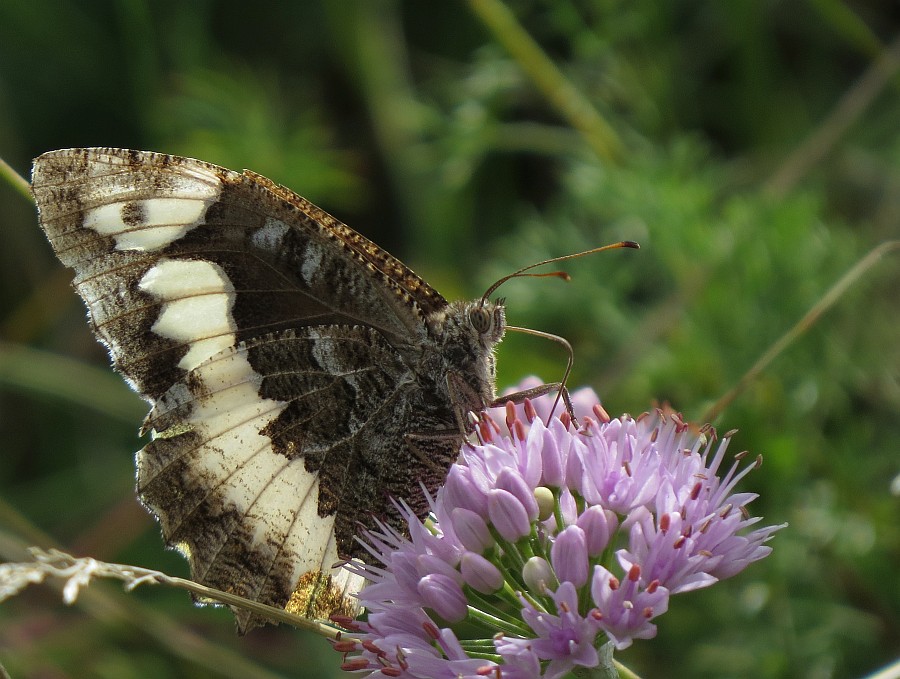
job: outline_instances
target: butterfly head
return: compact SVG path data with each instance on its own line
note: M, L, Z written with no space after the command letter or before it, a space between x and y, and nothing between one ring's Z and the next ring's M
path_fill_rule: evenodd
M441 372L445 374L452 373L466 382L474 402L467 404L467 409L480 410L484 403L490 402L495 397L495 378L496 374L494 348L502 340L506 327L504 300L498 300L494 302L480 299L471 301L455 301L428 316L427 328L437 350L433 355L444 364Z
M445 309L432 315L429 325L436 337L452 344L458 340L471 353L480 353L490 350L501 341L506 328L505 309L505 299L499 299L494 302L481 299L470 301L458 301L450 303Z

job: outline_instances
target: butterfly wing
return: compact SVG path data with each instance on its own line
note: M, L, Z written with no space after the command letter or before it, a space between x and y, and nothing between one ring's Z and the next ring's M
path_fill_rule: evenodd
M424 317L448 303L399 261L299 196L252 172L238 173L199 161L169 155L113 149L72 149L47 153L34 161L33 186L41 224L60 260L76 271L75 288L86 304L95 333L109 349L116 368L152 405L145 426L155 437L138 455L138 488L144 503L159 517L165 540L188 556L195 580L314 618L351 611L353 603L345 594L355 585L345 571L331 569L339 557L357 553L352 538L358 522L367 525L386 508L386 493L400 498L416 492L419 480L433 488L454 457L460 440L435 438L411 452L404 427L414 421L411 364L425 338ZM423 428L447 429L449 421L417 422ZM238 611L242 629L256 622Z

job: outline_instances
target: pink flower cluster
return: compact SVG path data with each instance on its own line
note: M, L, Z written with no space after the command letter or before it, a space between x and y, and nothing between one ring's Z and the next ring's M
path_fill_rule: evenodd
M479 425L479 445L466 445L432 504L432 518L424 524L401 505L410 527L408 538L387 527L366 537L372 563L350 565L371 582L358 596L369 614L337 646L348 655L343 668L386 677L559 678L578 667L595 667L600 661L599 649L609 641L619 650L657 633L652 620L666 612L670 595L704 587L735 574L772 551L764 544L780 526L746 530L759 520L747 517L746 505L757 496L733 491L736 484L753 466L740 467L741 454L721 473L730 435L717 442L712 429L694 432L677 415L609 418L590 390L574 394L575 410L584 423L576 429L567 413L544 422L553 401L550 396L506 410L507 434L488 416Z

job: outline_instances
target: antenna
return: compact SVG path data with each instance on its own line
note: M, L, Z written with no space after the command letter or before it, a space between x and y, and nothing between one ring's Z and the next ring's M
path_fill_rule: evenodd
M544 338L561 344L567 351L567 364L561 383L549 384L505 397L504 400L518 396L524 398L529 398L544 394L558 387L557 396L550 411L549 420L562 399L569 415L577 427L578 422L566 388L566 384L574 363L574 352L570 343L563 337L546 332L515 326L507 325L507 330ZM633 241L622 241L576 253L548 259L529 265L501 278L488 288L482 297L481 304L485 303L492 293L496 291L502 284L515 277L556 277L567 281L571 278L567 272L559 271L540 273L527 273L532 269L544 265L568 260L612 249L625 248L640 249L639 244Z
M568 281L571 277L565 272L561 271L533 274L525 273L532 269L544 265L568 260L612 249L625 248L640 249L639 244L633 241L622 241L572 254L552 258L531 264L501 278L488 288L482 297L483 304L502 284L515 277L557 277Z

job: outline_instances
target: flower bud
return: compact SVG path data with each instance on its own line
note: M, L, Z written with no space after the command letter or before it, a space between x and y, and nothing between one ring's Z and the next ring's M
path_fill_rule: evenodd
M460 563L460 569L464 582L477 591L483 594L491 594L503 588L504 577L494 564L479 554L472 552L465 552Z
M609 543L611 534L618 528L618 521L614 513L597 505L593 505L584 510L577 518L576 523L585 533L587 552L589 557L597 557L604 551Z
M424 577L430 574L440 574L448 577L461 584L460 576L454 565L442 558L431 554L421 554L416 559L416 566L420 577Z
M491 523L504 539L513 542L530 533L530 522L526 510L518 499L510 492L500 489L491 489L488 494L488 513Z
M466 508L478 514L486 515L487 503L485 494L473 481L469 475L471 470L454 464L449 472L443 488L441 500L445 506Z
M576 525L570 525L558 534L551 549L551 561L555 572L560 582L570 582L577 588L582 587L588 580L589 566L585 535L584 531Z
M534 496L534 490L524 480L520 474L513 470L508 468L502 470L497 474L494 486L495 488L505 490L514 495L524 508L530 521L536 520L538 516L538 506Z
M556 500L551 490L545 486L538 486L533 493L538 506L538 520L543 521L553 516Z
M557 440L562 437L555 436L551 430L545 430L543 434L542 446L540 451L542 467L542 484L545 485L558 488L563 486L565 482L565 462L564 457L561 453Z
M535 556L528 559L525 564L522 572L523 580L529 589L536 593L543 594L546 588L555 584L552 570L549 563L543 558Z
M482 554L494 544L494 540L490 533L485 521L481 516L470 510L458 506L451 511L451 520L454 533L461 544L470 551Z
M450 577L440 574L429 574L420 580L417 589L424 602L426 607L433 609L440 617L451 623L459 622L467 617L467 601L461 587Z

